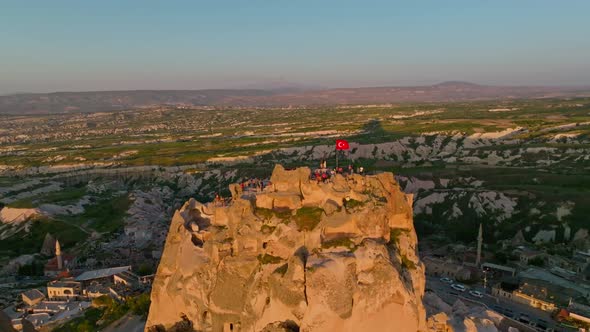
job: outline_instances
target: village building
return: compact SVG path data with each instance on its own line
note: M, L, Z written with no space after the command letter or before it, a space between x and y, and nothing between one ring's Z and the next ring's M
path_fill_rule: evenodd
M114 282L114 275L127 271L131 271L131 266L123 266L119 267L106 268L97 270L87 271L79 275L75 279L76 281L81 283L85 286L89 285L93 282L106 283L106 284Z
M139 286L140 284L140 277L134 273L128 270L121 272L113 276L114 282L116 284L122 284L126 286L131 288L135 288Z
M47 290L48 298L52 300L56 299L61 300L75 299L82 296L82 284L72 279L63 279L61 280L57 280L50 282L47 286Z
M36 313L47 313L51 315L58 313L67 309L67 302L65 301L42 301L29 309L29 312Z
M566 310L570 318L587 324L590 324L590 306L588 306L580 304L573 302L571 302L569 306L568 306Z
M445 260L428 256L429 257L422 258L426 268L426 274L433 276L440 277L447 277L452 278L456 280L469 280L472 276L472 272L469 268L462 265L449 260Z
M485 271L488 273L492 273L494 276L494 278L510 277L514 277L516 274L516 269L512 267L501 265L490 263L483 263L481 267L483 268L481 269Z
M37 289L31 289L21 294L21 295L23 302L29 306L33 306L45 299L45 295L40 291Z
M512 301L523 304L546 311L551 312L557 309L557 306L552 302L547 299L547 290L534 287L530 285L523 285L515 287L514 285L507 283L498 283L492 287L492 296L501 297L512 300Z
M539 259L543 259L547 258L545 253L540 251L534 250L525 247L521 247L512 252L517 255L518 255L519 259L519 260L522 264L526 264L528 265L530 261L536 259L541 258Z
M27 320L33 324L35 328L38 328L46 324L51 321L51 317L49 314L45 313L34 313L36 314L31 314L26 317L26 321Z
M109 287L97 282L92 282L92 283L84 288L83 293L84 296L90 299L96 298L101 296L110 295L110 292Z

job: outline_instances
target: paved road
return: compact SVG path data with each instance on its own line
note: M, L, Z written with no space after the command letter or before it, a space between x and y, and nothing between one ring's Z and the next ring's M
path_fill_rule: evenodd
M477 298L470 295L468 291L462 292L457 291L451 288L450 285L442 282L438 278L426 276L426 288L432 290L444 301L452 305L459 297L465 298L465 304L470 304L469 300L483 304L488 308L501 314L506 317L509 317L518 320L523 314L528 316L533 323L538 324L541 319L547 322L548 327L553 328L557 331L576 331L562 328L558 326L558 322L554 321L549 313L539 309L532 308L526 305L495 297L490 294L485 294L483 298ZM481 285L470 287L483 293L486 292Z

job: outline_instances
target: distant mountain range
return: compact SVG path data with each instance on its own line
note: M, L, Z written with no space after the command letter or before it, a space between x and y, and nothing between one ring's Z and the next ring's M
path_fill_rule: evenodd
M162 105L193 106L273 107L290 106L403 103L408 102L442 102L507 99L590 96L590 87L497 86L489 86L463 82L446 82L428 86L345 88L310 90L294 89L278 89L272 90L250 89L169 90L93 91L89 92L26 93L0 96L0 114L36 114L111 111Z

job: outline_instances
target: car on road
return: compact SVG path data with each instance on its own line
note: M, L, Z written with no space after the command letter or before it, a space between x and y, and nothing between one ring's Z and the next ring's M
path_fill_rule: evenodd
M441 278L439 280L444 283L452 284L453 282L453 280L449 278L445 277Z
M471 290L470 292L469 290L469 294L474 297L479 298L483 298L484 295L480 292L475 290Z
M459 291L463 292L467 290L467 289L464 285L460 284L452 284L451 287L452 288L458 291Z
M540 319L538 319L537 322L537 330L540 331L555 331L551 328L549 328L549 324L546 320Z
M504 315L509 318L513 318L515 317L513 311L511 309L507 308L506 308L504 312Z
M518 319L518 321L519 321L526 324L530 324L531 322L530 317L526 314L522 313Z

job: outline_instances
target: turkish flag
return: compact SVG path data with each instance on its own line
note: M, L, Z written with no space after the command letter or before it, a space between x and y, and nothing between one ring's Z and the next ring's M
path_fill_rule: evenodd
M336 142L336 150L348 150L349 148L349 143L345 140L337 139Z

